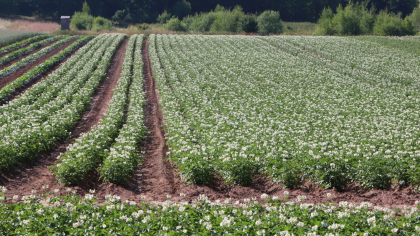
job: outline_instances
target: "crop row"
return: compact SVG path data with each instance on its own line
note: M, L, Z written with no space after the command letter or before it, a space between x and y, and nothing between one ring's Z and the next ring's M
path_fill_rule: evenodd
M265 38L206 36L168 36L152 35L150 47L153 68L162 101L168 137L167 143L171 149L169 154L179 168L182 177L191 182L207 182L214 174L222 177L229 183L249 185L256 173L266 173L275 181L284 183L290 187L300 184L303 179L311 179L327 188L332 187L341 188L351 182L357 182L368 188L387 188L394 180L401 184L419 184L418 170L419 166L418 133L419 104L417 95L413 94L416 84L412 75L417 73L414 60L395 54L395 60L404 61L413 68L405 68L405 74L396 80L390 79L393 72L386 69L379 74L377 68L385 65L386 58L379 60L377 56L389 53L386 48L377 49L376 55L367 44L359 52L357 47L351 47L351 52L344 52L337 43L331 42L321 50L326 51L334 45L332 50L337 54L342 50L342 57L327 58L311 53L288 42L297 38L291 37L269 37ZM365 64L350 64L345 59L346 55L367 57L370 52L375 59L371 69ZM412 81L401 88L401 81Z
M108 106L107 112L98 125L92 128L90 132L81 135L73 144L68 147L66 152L57 158L61 161L55 168L54 173L59 182L66 184L73 184L78 183L85 178L88 173L96 168L102 161L103 156L107 156L106 153L120 133L120 129L122 128L125 121L125 112L128 102L128 92L132 80L133 60L134 52L140 52L136 49L136 41L142 41L142 36L132 35L129 40L127 46L121 73L116 87L113 92L112 98ZM115 148L120 148L118 144L125 141L125 137L121 136L117 142L117 146L112 149L111 158L118 152ZM119 177L113 173L109 172L110 176L101 175L107 182ZM126 163L130 165L136 165L137 162L128 156ZM109 163L105 167L104 171L112 171L112 168L117 168ZM124 172L119 175L124 175Z
M100 36L95 40L94 44L100 44L100 48L90 57L85 57L83 69L74 74L73 79L59 93L55 98L43 106L42 109L34 110L26 116L9 123L3 125L0 130L2 139L0 141L0 169L3 170L12 167L17 164L35 157L39 154L48 151L58 141L69 137L71 130L80 118L81 114L88 108L90 98L104 78L115 50L124 38L122 34L105 34ZM69 79L65 77L62 79Z
M101 178L106 182L121 184L125 182L133 175L137 168L139 161L139 150L140 142L145 138L146 132L146 128L144 124L144 116L145 96L144 87L143 68L142 51L143 37L139 36L136 43L134 55L133 70L132 80L129 91L129 103L126 121L122 128L120 129L119 134L109 152L105 155L103 163L100 169Z
M0 71L0 79L13 73L19 69L23 67L24 67L30 63L35 61L39 58L58 47L78 37L79 36L73 36L69 37L66 37L63 39L31 55L17 62L16 62Z
M322 235L330 236L343 235L352 236L385 235L418 235L420 231L420 210L414 207L405 207L401 210L378 207L373 207L369 202L363 202L358 205L346 202L341 202L337 205L330 203L316 205L304 203L304 196L299 196L299 200L294 201L290 199L269 199L263 194L260 199L245 199L233 203L230 199L221 199L211 202L206 196L201 195L190 203L180 203L168 201L160 204L130 201L121 202L119 195L106 196L106 201L101 204L94 204L98 200L94 196L94 191L82 198L75 194L61 195L58 189L55 193L50 192L44 195L38 195L22 196L23 202L11 204L0 204L0 232L9 232L12 228L14 234L23 235L37 234L46 235L57 233L76 235L278 235L282 236L303 235L311 236ZM0 201L4 201L6 197L0 193ZM19 201L21 196L15 196L13 201ZM261 205L257 200L266 202ZM7 197L10 202L12 197Z
M48 37L52 37L49 35L45 34L43 35L39 35L23 40L7 46L0 48L0 55L17 49L25 46L29 44Z
M46 73L49 70L56 65L66 57L76 50L80 47L87 43L93 36L85 36L78 40L61 51L55 55L49 58L45 61L27 72L13 81L9 83L0 90L0 100L7 100L10 95L18 89L25 85L42 74Z
M32 43L32 44L26 47L12 52L8 54L1 58L0 59L0 65L7 63L15 59L23 56L28 54L36 49L41 47L52 42L63 38L63 36L55 36L46 39L39 42Z

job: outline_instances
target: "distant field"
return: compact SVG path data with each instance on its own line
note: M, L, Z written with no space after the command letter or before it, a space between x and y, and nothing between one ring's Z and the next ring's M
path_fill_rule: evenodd
M0 47L7 45L16 41L17 41L31 37L40 34L36 32L19 31L1 30L0 31Z
M0 18L0 30L4 30L23 31L28 31L44 33L52 33L60 29L60 25L58 23L49 21L39 21L31 19L27 19L5 18Z

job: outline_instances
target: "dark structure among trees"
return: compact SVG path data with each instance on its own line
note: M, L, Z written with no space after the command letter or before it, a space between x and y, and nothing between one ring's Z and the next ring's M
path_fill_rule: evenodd
M61 30L69 30L70 28L70 16L61 16Z

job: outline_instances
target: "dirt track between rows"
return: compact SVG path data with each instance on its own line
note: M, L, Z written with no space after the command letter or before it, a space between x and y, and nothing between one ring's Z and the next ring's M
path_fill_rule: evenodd
M58 47L46 54L42 56L33 62L30 63L24 67L19 69L13 73L5 77L0 79L0 89L7 85L9 83L13 81L23 75L27 72L31 70L40 64L44 62L49 58L57 54L67 47L73 43L78 39L73 39L65 44Z
M341 191L331 189L325 190L311 182L305 182L301 187L294 189L284 189L282 184L276 184L272 182L265 175L257 175L250 187L238 186L228 186L222 180L215 176L212 182L208 185L186 185L180 178L177 172L177 168L172 168L171 162L165 162L165 155L168 149L165 143L165 134L163 129L164 119L159 103L159 95L153 75L148 52L148 42L146 39L143 45L144 78L147 104L145 108L145 123L148 130L148 137L141 147L146 153L144 161L138 168L134 176L125 185L105 184L98 181L98 174L93 172L88 180L78 186L70 186L71 189L76 190L79 195L84 196L91 188L96 190L95 196L102 202L108 194L120 196L122 201L126 200L156 202L160 203L166 200L167 195L172 195L172 201L190 201L197 198L200 194L204 194L212 201L230 198L234 201L255 198L262 203L260 197L264 192L271 197L276 196L283 199L285 191L289 192L288 198L295 200L298 195L304 195L308 198L303 202L318 204L328 202L335 202L346 201L350 203L370 202L375 206L379 206L391 208L401 208L405 205L413 206L416 200L420 200L420 195L411 193L412 187L393 190L380 190L364 191L355 185ZM7 181L4 181L5 177L0 178L0 185L4 185L8 190L7 195L29 195L32 189L42 193L56 189L61 189L60 194L66 194L67 187L57 185L54 178L47 167L53 164L60 152L64 152L69 144L83 132L88 132L106 110L101 109L108 103L101 101L106 98L110 99L108 90L112 90L112 82L106 81L97 92L92 101L92 108L84 114L82 120L73 131L71 139L58 144L51 153L41 158L33 165L20 166L15 173L7 176ZM108 72L114 76L120 71L119 66L123 60L122 52L125 45L118 49ZM50 190L41 190L42 185L50 185ZM185 198L180 197L180 193L186 194ZM95 105L96 101L100 101L101 105ZM327 197L328 192L331 196ZM142 196L146 197L143 201Z

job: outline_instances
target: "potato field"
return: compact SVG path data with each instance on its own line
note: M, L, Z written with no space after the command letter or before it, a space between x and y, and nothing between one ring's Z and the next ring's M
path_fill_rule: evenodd
M16 41L0 48L0 234L9 235L314 235L419 235L420 229L420 37L374 37L248 36L151 34L146 35L102 34L98 36L63 36L39 35Z

